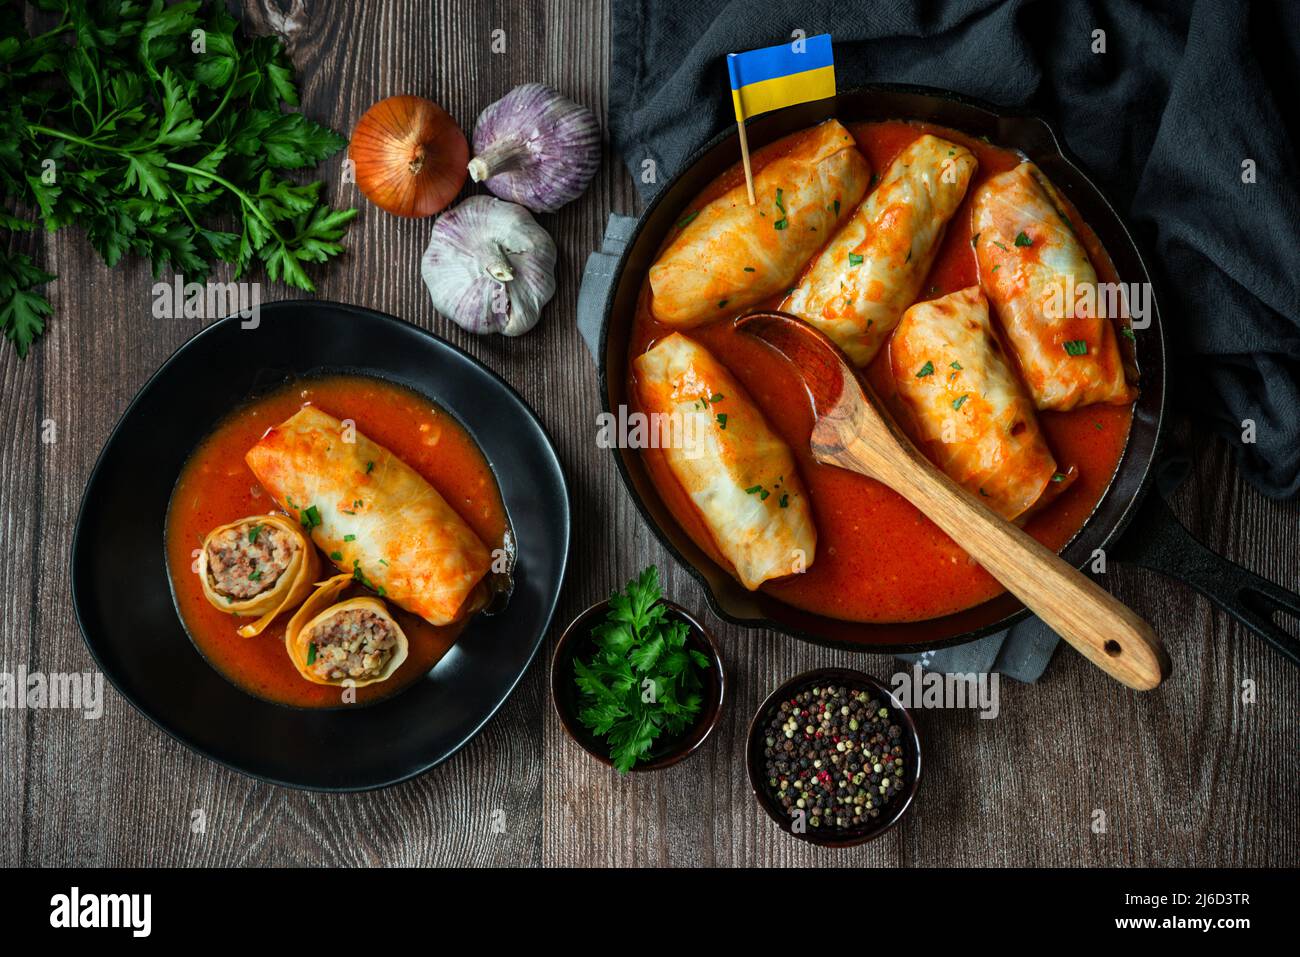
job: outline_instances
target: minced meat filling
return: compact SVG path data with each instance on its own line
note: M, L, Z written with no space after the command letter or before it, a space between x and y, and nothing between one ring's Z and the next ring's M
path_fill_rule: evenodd
M233 601L253 598L271 589L288 567L300 544L292 535L275 525L249 522L226 529L212 537L207 544L208 575L210 583L215 591Z
M397 633L391 621L368 609L350 608L333 615L314 629L311 635L308 666L317 677L330 680L375 678L381 673L392 657L397 644Z

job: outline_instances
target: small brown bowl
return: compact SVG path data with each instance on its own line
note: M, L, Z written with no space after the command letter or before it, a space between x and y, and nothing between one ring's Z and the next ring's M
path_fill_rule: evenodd
M885 685L865 673L849 669L825 668L805 672L784 683L766 698L750 722L746 750L746 766L751 787L761 807L781 829L799 839L824 847L846 847L858 845L877 838L895 825L911 806L919 783L921 770L921 744L914 718ZM782 701L804 691L827 684L843 685L851 689L867 691L880 698L897 715L904 732L901 741L904 750L905 774L903 792L889 803L885 813L870 824L856 828L809 828L802 832L794 832L792 821L783 814L775 796L770 792L763 768L765 739L762 729L766 718Z
M700 651L712 663L708 673L702 676L702 710L695 725L684 736L671 740L659 740L645 759L636 763L631 770L637 772L659 770L675 764L699 749L719 722L726 691L725 669L715 641L710 632L682 607L663 598L659 603L668 607L671 617L685 622L689 628L687 647ZM608 744L585 727L577 718L579 693L575 682L572 662L575 656L587 657L596 650L590 636L593 626L604 620L609 601L601 601L579 614L563 632L555 650L551 668L552 700L562 725L571 738L590 754L605 764L612 766Z

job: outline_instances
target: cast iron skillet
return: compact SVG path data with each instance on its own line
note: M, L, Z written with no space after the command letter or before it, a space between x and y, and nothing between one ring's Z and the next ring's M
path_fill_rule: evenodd
M569 494L553 445L536 416L505 382L461 350L412 325L372 311L324 302L293 301L264 305L257 329L242 329L237 315L209 326L175 352L134 398L103 449L85 491L73 538L71 576L74 607L88 648L102 670L130 703L179 741L232 769L278 784L330 791L366 790L403 781L444 761L477 734L509 696L537 652L551 619L566 568L570 539ZM481 447L497 478L518 545L513 591L505 608L494 616L478 616L437 666L406 690L372 705L329 711L301 710L268 703L238 689L205 661L188 638L173 605L164 555L164 520L172 489L186 457L219 420L240 404L293 378L328 372L354 372L383 378L418 390L458 417Z
M1164 418L1166 386L1165 343L1154 295L1149 328L1136 330L1135 346L1121 340L1142 373L1129 441L1110 486L1087 522L1061 554L1079 568L1092 561L1094 550L1172 575L1192 585L1295 662L1300 664L1300 642L1277 625L1271 616L1280 609L1300 615L1300 597L1208 551L1179 524L1159 495L1144 496L1153 476ZM844 122L896 119L923 120L947 126L1023 152L1070 198L1107 248L1122 282L1151 282L1143 260L1120 216L1067 153L1045 121L945 91L908 86L869 86L765 115L747 127L751 150L834 116ZM662 503L636 450L614 449L618 469L634 501L658 538L703 585L710 605L721 618L740 625L770 628L816 643L873 652L909 652L964 643L1008 627L1030 614L1008 593L962 612L921 622L867 624L846 622L795 609L763 594L748 592L693 542ZM605 309L598 352L604 410L609 413L625 403L628 343L641 286L663 240L692 200L740 156L735 130L729 128L704 146L659 193L643 213L617 267ZM1119 538L1131 523L1142 530Z

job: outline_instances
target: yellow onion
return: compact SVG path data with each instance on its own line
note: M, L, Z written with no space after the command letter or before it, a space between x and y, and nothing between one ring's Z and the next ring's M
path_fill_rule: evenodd
M197 569L205 597L215 608L242 617L258 616L257 620L240 628L237 632L244 637L251 637L261 633L279 614L301 603L312 590L314 581L320 573L320 558L310 540L298 524L283 515L258 515L244 518L216 527L205 538L198 558ZM288 534L293 552L284 570L271 588L266 591L245 599L234 599L218 590L212 574L209 547L219 535L229 530L236 531L241 538L253 544L269 527Z
M321 583L317 589L302 605L290 620L285 633L286 650L293 664L303 678L314 683L344 687L360 687L384 681L391 677L408 656L409 639L378 598L366 596L338 602L337 598L354 580L353 576L345 573L333 577ZM317 630L338 614L353 610L369 611L379 616L395 631L396 644L390 657L375 676L359 680L350 677L336 678L325 677L313 670L314 636Z
M351 137L349 155L353 162L357 185L368 199L387 212L406 217L427 217L445 208L459 192L467 176L468 145L465 137L452 118L437 104L421 97L403 95L386 98L373 105L359 120Z

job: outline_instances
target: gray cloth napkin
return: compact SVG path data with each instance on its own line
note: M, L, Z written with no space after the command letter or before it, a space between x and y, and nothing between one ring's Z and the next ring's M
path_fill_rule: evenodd
M1035 682L1044 673L1060 638L1035 616L1007 630L958 646L897 657L908 663L919 662L925 670L945 673L976 674L996 672L1021 682ZM590 254L585 266L577 304L577 328L595 359L598 353L601 326L619 260L634 231L636 218L611 213L600 250Z

